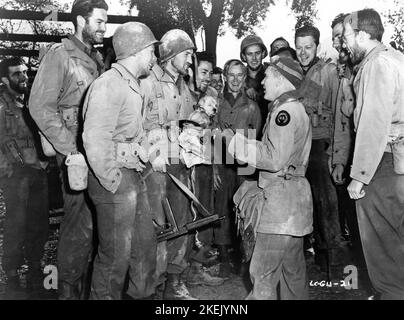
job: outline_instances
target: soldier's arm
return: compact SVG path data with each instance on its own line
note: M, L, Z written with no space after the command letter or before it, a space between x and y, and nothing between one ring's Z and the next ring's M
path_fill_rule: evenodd
M83 142L88 161L95 174L104 188L109 191L115 193L118 188L122 178L120 169L116 166L114 142L112 140L113 135L117 122L121 106L125 98L125 93L118 89L111 91L106 78L98 78L90 87L84 103L83 115L84 121L83 138Z
M257 151L256 168L273 172L277 172L283 169L286 165L290 158L290 157L294 150L295 129L301 116L296 109L297 106L293 102L285 104L275 111L271 118L266 131L261 141L257 141Z
M259 107L257 103L253 101L251 101L250 106L250 125L254 131L254 136L248 136L249 138L256 139L260 132L261 132L262 124L262 120L261 113Z
M10 168L11 170L9 161L6 156L3 152L3 147L6 141L6 129L5 125L6 121L5 116L5 106L4 102L0 99L0 177L5 176L3 175L8 175Z
M354 179L368 185L380 162L387 145L389 130L391 125L394 101L394 87L395 71L394 67L390 65L386 59L379 57L373 61L369 62L364 68L358 94L363 96L362 104L356 106L361 110L358 120L353 162L350 176Z
M51 49L45 56L42 61L32 87L29 102L29 106L30 114L37 124L39 128L52 144L59 153L66 155L72 152L77 151L76 140L75 136L67 129L62 119L61 114L58 109L58 99L63 91L63 80L67 73L66 66L66 58L63 54L61 49Z

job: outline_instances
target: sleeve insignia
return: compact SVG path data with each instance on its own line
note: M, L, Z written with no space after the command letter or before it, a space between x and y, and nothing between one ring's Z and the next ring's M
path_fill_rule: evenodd
M286 111L283 110L279 112L275 120L275 123L279 126L285 126L289 124L291 118L289 113Z

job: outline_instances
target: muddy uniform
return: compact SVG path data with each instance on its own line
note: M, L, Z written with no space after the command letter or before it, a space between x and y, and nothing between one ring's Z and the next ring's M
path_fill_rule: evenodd
M260 170L258 183L253 181L245 181L234 197L236 205L244 206L247 201L239 201L251 197L256 198L254 206L258 215L255 219L256 242L252 256L250 271L253 287L247 299L278 299L277 287L279 282L280 299L308 299L308 291L305 260L303 250L303 236L309 234L312 230L312 199L310 186L305 176L311 145L311 131L310 122L303 105L287 93L275 100L273 107L263 131L263 141L248 141L257 157L252 165ZM250 147L245 160L251 162Z
M361 199L356 201L357 214L365 258L370 278L375 289L382 294L381 299L404 299L404 156L404 147L403 143L404 131L404 74L403 70L404 62L404 56L399 52L381 44L370 51L361 63L354 81L354 87L357 99L354 117L356 136L353 162L350 177L365 184L364 190L367 194Z
M178 142L179 128L178 120L187 119L192 112L195 101L181 75L175 82L172 76L164 69L159 66L155 65L150 76L142 81L142 88L145 95L145 115L144 126L152 152L150 154L150 162L154 161L157 156L165 157L171 163L166 167L167 171L179 179L190 188L190 172L180 159L180 150ZM183 192L172 181L166 173L154 172L150 165L143 171L149 192L149 199L156 221L161 225L166 224L165 215L161 202L168 198L178 226L182 226L193 219L190 209L190 202ZM189 241L188 234L165 242L160 243L158 247L158 269L159 283L164 282L164 273L173 274L181 274L188 265L186 254L188 253Z
M222 164L217 165L222 184L215 194L215 212L220 215L227 217L220 222L220 227L215 229L215 244L220 245L231 245L234 243L232 237L232 229L234 225L233 202L233 196L237 189L245 178L244 176L238 175L238 168L240 167L230 155L225 151L222 155ZM223 99L219 100L219 108L215 122L222 131L227 128L244 131L244 135L251 139L255 139L261 130L261 114L257 103L246 96L245 92L240 92L236 99L231 93L226 92ZM244 166L249 175L254 173Z
M150 208L147 202L147 190L146 185L140 173L139 161L148 161L143 157L148 147L144 145L144 133L142 125L142 111L143 99L138 82L125 67L117 63L92 84L86 97L83 110L84 125L83 143L90 166L94 173L89 176L89 193L96 207L99 242L98 252L94 264L91 295L91 299L120 299L126 275L129 268L129 285L128 294L135 298L143 298L154 294L153 276L155 272L156 240Z
M39 139L36 126L29 114L22 98L11 95L7 88L0 86L0 187L3 191L6 208L6 216L4 224L4 241L3 246L4 252L2 265L5 272L16 271L24 262L25 257L30 271L40 272L40 261L43 256L45 243L48 237L48 217L49 213L48 204L48 188L47 175L44 169L46 163L40 161L37 150Z
M324 249L331 255L330 264L337 264L342 261L334 254L340 253L341 241L341 230L339 221L337 193L330 172L330 167L340 164L345 166L349 156L350 132L347 126L344 126L340 119L341 110L336 108L336 101L338 92L339 80L336 65L317 58L317 60L307 72L305 79L300 89L304 98L303 103L310 118L312 126L312 145L307 173L307 177L312 188L314 204L314 227L315 249L319 250ZM336 118L339 122L335 125Z
M78 118L79 110L88 86L99 76L102 69L102 62L100 54L90 50L73 35L67 39L63 39L62 43L53 45L44 57L41 63L32 88L29 102L31 115L42 132L57 151L56 157L60 170L64 203L64 216L61 226L58 247L58 274L60 283L59 290L63 290L62 285L69 287L77 287L78 282L87 269L89 257L92 247L92 220L91 213L85 198L85 193L72 191L67 180L66 167L63 161L68 154L79 150L77 132L79 127ZM77 298L76 294L66 292L68 296Z

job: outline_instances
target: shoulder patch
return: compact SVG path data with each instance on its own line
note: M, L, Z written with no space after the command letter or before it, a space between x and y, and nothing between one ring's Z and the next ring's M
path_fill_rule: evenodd
M287 111L283 110L279 112L275 120L275 123L279 126L285 126L289 124L291 118L289 113Z

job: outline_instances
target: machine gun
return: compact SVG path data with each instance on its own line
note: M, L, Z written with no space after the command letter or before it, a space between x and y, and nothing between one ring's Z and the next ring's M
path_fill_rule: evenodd
M167 198L162 201L163 203L164 213L165 211L169 227L167 228L160 228L157 232L157 241L160 242L176 238L193 231L198 229L211 223L219 221L226 217L219 217L216 213L196 220L192 222L188 223L183 226L179 227L176 222L168 199Z
M179 237L192 231L198 229L211 223L219 221L226 217L220 217L216 214L210 214L203 206L195 196L184 184L171 174L168 174L174 182L180 189L184 191L187 196L192 200L204 217L191 222L179 227L176 222L168 199L161 200L168 223L169 228L166 228L159 226L157 233L157 241L159 242L168 240Z

